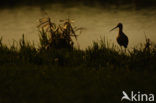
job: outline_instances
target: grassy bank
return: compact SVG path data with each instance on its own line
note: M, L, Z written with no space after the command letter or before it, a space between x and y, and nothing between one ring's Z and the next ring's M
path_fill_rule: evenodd
M94 68L81 66L72 67L62 67L50 65L43 65L39 66L30 64L23 65L6 65L1 66L0 71L0 84L1 82L0 89L1 93L0 94L0 102L3 103L60 103L84 103L88 102L93 103L113 103L113 102L117 103L121 103L122 92L124 89L129 95L131 91L135 91L136 94L139 90L142 93L155 93L155 85L156 85L155 81L156 77L155 75L155 71L149 72L151 71L130 71L124 68L114 68L110 66L109 68L101 67L98 71Z
M133 48L130 52L127 48L127 52L126 53L124 49L120 49L114 46L109 46L109 43L106 43L105 39L101 39L101 40L97 42L93 42L93 44L84 50L82 50L74 48L70 49L66 48L54 48L52 47L47 49L43 47L45 46L46 47L45 43L42 41L39 48L37 48L32 44L24 40L24 35L21 40L19 42L19 47L15 46L14 44L10 47L8 47L2 43L2 38L0 41L0 65L6 65L10 64L17 65L22 64L43 65L67 66L74 66L72 67L83 65L81 66L88 67L92 67L98 70L99 68L104 67L111 67L115 69L116 68L121 68L131 70L155 70L156 64L155 66L156 54L156 48L155 44L150 45L147 49L147 43L143 44L140 48Z
M121 96L123 90L129 93L132 91L146 93L156 93L155 89L156 81L155 83L156 75L155 77L156 69L155 71L156 65L155 63L156 59L156 50L155 46L149 48L145 50L144 46L139 49L135 49L126 54L124 51L118 51L113 47L108 46L104 39L99 42L95 42L89 47L85 50L71 49L73 50L63 49L56 49L52 48L47 50L43 48L36 48L31 44L25 41L23 37L19 42L19 48L13 45L9 48L3 44L1 38L0 45L0 102L3 103L50 103L84 103L88 102L93 103L103 103L101 102L110 103L120 103Z

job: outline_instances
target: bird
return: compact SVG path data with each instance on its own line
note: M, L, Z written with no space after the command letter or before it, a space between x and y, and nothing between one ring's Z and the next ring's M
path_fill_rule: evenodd
M128 37L123 33L123 24L122 23L118 23L118 25L109 31L112 31L117 28L119 28L119 32L117 38L117 42L122 48L122 46L126 49L128 45L129 39L128 41Z

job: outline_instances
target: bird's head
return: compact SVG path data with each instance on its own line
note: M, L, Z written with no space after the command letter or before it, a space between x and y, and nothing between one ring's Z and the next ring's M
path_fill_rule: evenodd
M118 25L116 27L122 28L123 27L122 23L118 23Z
M118 23L118 25L109 31L112 31L117 28L122 29L123 27L122 23Z

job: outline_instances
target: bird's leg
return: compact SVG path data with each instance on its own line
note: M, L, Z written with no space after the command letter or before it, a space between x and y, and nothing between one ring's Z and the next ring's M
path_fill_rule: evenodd
M121 53L123 53L123 50L121 45L120 48Z
M122 49L120 45L119 51L120 53Z
M126 47L124 52L126 53Z

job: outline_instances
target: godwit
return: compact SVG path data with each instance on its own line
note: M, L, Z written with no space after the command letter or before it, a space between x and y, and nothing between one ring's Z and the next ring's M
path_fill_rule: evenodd
M116 27L111 30L111 31L117 28L119 28L119 32L117 37L117 41L120 46L124 46L126 49L128 45L128 38L123 32L123 27L122 23L119 23Z

